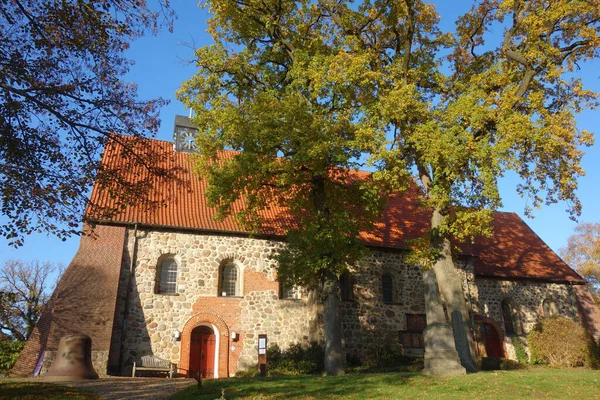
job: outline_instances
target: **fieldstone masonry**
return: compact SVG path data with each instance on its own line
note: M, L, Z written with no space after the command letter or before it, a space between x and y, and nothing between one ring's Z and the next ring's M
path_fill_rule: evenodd
M511 338L505 335L501 306L502 300L509 301L516 311L516 325L517 334L523 338L529 333L533 326L543 318L542 303L545 299L552 299L557 306L559 315L577 320L576 312L573 307L574 301L571 297L568 285L564 284L539 282L523 280L513 281L494 279L477 279L471 290L476 292L474 307L475 312L494 320L504 333L505 349L509 358L516 359L515 353ZM526 341L524 341L525 346L527 351Z
M259 333L266 333L271 343L278 343L284 347L291 342L308 342L309 311L308 300L280 300L275 264L270 258L281 246L279 242L246 238L138 230L137 237L133 290L130 294L126 336L123 360L126 364L139 357L149 354L168 359L177 364L183 359L181 343L173 337L176 332L182 332L184 326L193 315L206 312L220 316L230 332L237 332L240 338L236 343L229 343L231 337L221 337L223 348L228 348L234 357L228 357L229 367L228 374L234 374L238 368L246 369L257 363L256 341ZM218 297L219 267L225 262L234 262L240 270L242 297ZM158 294L156 290L158 267L165 257L174 257L178 263L177 294ZM121 284L127 281L130 257L124 257ZM126 252L131 253L133 231L129 230ZM122 298L118 307L118 315L126 315L123 309L125 302ZM188 365L179 365L183 373Z
M127 364L136 358L150 354L170 360L178 365L181 373L186 373L189 363L189 336L194 324L200 324L202 314L218 316L224 328L205 321L209 325L229 333L220 332L220 364L225 365L219 377L234 375L239 370L254 368L257 362L257 342L259 334L267 333L270 344L277 344L284 349L291 343L307 343L312 340L322 340L322 329L319 324L320 307L311 294L304 291L302 299L280 299L275 261L270 258L284 245L277 241L229 236L146 230L138 230L134 261L135 274L132 279L123 362ZM403 251L373 250L363 261L352 269L353 300L341 302L344 347L345 353L359 357L371 347L398 336L398 332L406 329L406 314L425 314L423 279L421 269L407 264ZM466 300L473 313L492 319L503 330L500 302L506 298L517 304L524 335L541 317L541 303L546 298L554 299L562 315L572 316L568 288L565 284L475 278L471 261L464 259L459 264ZM234 262L241 272L241 297L218 297L220 266L227 262ZM158 294L156 285L159 264L167 257L174 257L178 264L177 294ZM127 284L133 248L133 230L129 230L124 251L116 316L123 316ZM394 296L392 304L383 304L381 278L385 272L393 277ZM510 339L504 335L508 356L515 357ZM120 323L114 323L114 338L120 337ZM230 332L237 332L239 339L233 343ZM110 360L118 358L112 345ZM179 341L173 336L179 331L182 336Z
M120 273L114 273L116 303L112 325L106 324L106 337L113 337L99 348L97 339L93 345L93 361L95 369L101 374L127 374L132 361L144 355L155 355L178 364L180 374L186 374L189 369L191 332L197 325L210 326L219 338L217 377L233 376L237 371L256 367L258 334L268 334L269 344L277 344L284 349L292 343L306 343L323 340L322 311L315 293L303 292L300 299L280 299L275 260L271 258L285 245L278 241L219 234L203 234L190 232L142 229L105 228L107 233L124 232L124 244L119 250L116 245L110 259L120 260ZM425 314L423 276L421 268L407 264L403 250L373 249L363 261L351 268L352 298L341 303L343 343L346 355L361 357L371 348L399 338L399 332L407 329L407 314ZM542 306L544 299L553 299L560 315L574 318L574 299L567 284L525 280L505 280L474 276L473 259L465 258L458 263L467 304L473 315L493 321L503 338L506 355L515 359L511 338L505 335L501 305L503 299L512 302L519 320L519 333L522 337L543 317ZM178 264L177 293L167 294L156 293L160 262L172 256ZM239 297L218 296L220 267L225 263L234 263L240 271ZM390 274L393 282L393 300L390 305L383 302L382 274ZM46 347L42 373L46 371L54 357L54 348ZM31 371L36 358L27 358ZM237 335L236 341L231 338L234 331ZM130 267L135 273L130 278Z

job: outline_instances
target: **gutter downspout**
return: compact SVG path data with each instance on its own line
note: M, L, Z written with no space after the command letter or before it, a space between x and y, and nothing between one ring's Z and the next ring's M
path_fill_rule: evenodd
M127 290L126 295L124 301L124 312L121 329L121 333L119 357L119 375L122 376L123 374L123 362L125 347L125 342L127 335L126 331L127 329L127 321L129 314L129 300L131 296L133 277L135 270L135 259L137 248L137 237L138 223L134 223L134 232L133 243L130 260L129 270L129 274L127 286Z

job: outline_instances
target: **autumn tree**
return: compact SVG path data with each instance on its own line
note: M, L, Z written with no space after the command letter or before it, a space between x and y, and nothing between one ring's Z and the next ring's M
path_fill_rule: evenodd
M197 111L200 132L200 171L209 177L209 199L227 215L243 192L249 208L237 214L248 223L271 201L288 206L299 219L299 228L289 230L290 251L282 253L282 272L301 282L300 274L316 269L327 282L357 257L339 257L335 243L341 237L353 238L362 216L353 216L349 201L363 196L328 195L324 187L339 189L346 178L330 178L356 167L366 152L374 156L382 177L400 182L410 172L423 189L424 205L432 211L430 232L416 252L434 269L458 339L466 338L469 318L460 278L454 263L452 244L491 234L493 210L502 205L497 180L510 170L522 177L517 191L530 199L530 208L565 200L574 218L582 209L575 193L581 170L582 147L592 143L592 134L578 129L574 117L582 109L596 107L596 94L585 89L575 73L585 61L598 57L599 1L555 1L485 0L476 2L471 10L457 20L455 32L442 33L434 5L420 0L348 2L336 0L302 2L217 0L208 3L213 14L210 26L216 45L198 51L199 74L185 85L182 98ZM473 370L467 339L456 341L464 366ZM226 148L242 151L226 161L218 161L219 152ZM343 215L345 224L340 226L336 215ZM377 212L381 207L368 207L367 211ZM382 135L390 140L382 146ZM287 267L286 262L303 268Z
M159 127L158 108L166 102L160 99L147 101L138 99L136 85L122 79L132 63L124 55L131 41L148 32L156 32L158 28L169 24L173 16L166 0L157 0L153 10L144 1L130 0L93 1L89 0L0 0L0 203L3 218L0 224L0 234L14 245L22 245L24 235L37 231L45 231L63 238L75 233L88 200L89 187L96 177L100 183L115 179L119 176L100 167L99 156L110 134L119 134L141 137L155 133ZM140 183L119 182L124 194L136 192L126 200L139 195ZM147 160L147 154L137 154L132 160L143 165L151 165Z
M19 260L7 260L0 270L0 329L11 338L22 342L26 341L33 330L41 314L42 309L48 300L54 288L64 269L62 265L49 262L32 261L26 262Z
M383 155L400 160L415 174L425 196L425 206L432 210L431 228L421 252L435 271L444 300L454 321L467 327L468 315L459 275L453 261L451 239L470 240L476 236L491 234L492 211L502 204L497 182L508 171L514 171L522 179L516 191L530 199L527 214L533 208L559 201L565 201L573 218L580 214L581 205L575 193L578 178L584 173L580 163L583 152L580 147L592 144L592 134L577 128L575 116L580 110L597 106L597 94L585 89L576 72L587 61L598 57L599 39L600 1L554 1L486 0L475 2L471 10L457 20L455 32L443 33L439 27L439 16L434 5L420 0L386 1L365 1L356 7L346 2L322 0L323 9L347 36L354 38L353 53L372 57L368 63L372 89L370 101L364 103L363 112L387 127L391 140ZM464 363L470 363L465 342L459 350Z
M588 286L593 297L596 303L600 305L600 223L581 223L575 227L575 233L569 237L567 245L559 251L560 255L567 264L572 267L588 281Z
M385 137L382 131L360 112L360 92L356 89L363 87L368 58L349 54L335 28L316 3L309 1L252 0L246 1L215 0L207 3L210 11L209 29L215 44L197 50L198 73L183 86L179 94L184 103L195 111L194 122L199 126L197 172L208 180L207 198L212 206L216 206L220 217L234 214L249 231L260 232L266 216L265 210L282 208L290 212L281 220L288 245L276 256L279 263L278 280L319 290L324 306L325 348L325 369L327 374L335 375L343 371L339 306L339 276L364 253L357 236L380 213L387 188L402 182L404 167L396 171L392 185L380 186L381 174L367 175L356 171L363 163L361 155L381 150Z

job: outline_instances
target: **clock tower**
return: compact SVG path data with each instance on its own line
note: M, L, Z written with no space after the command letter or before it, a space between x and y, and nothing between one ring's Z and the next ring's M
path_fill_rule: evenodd
M195 142L194 144L196 134L198 133L198 129L194 126L189 118L184 116L177 115L175 116L174 137L174 146L176 151L180 151L190 153L196 152Z

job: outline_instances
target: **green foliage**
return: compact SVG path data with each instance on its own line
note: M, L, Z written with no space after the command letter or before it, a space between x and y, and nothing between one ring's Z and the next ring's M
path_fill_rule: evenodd
M527 368L525 363L522 362L509 359L502 359L500 366L501 371L502 370L517 370Z
M16 341L8 340L0 340L0 376L7 374L17 360L18 357L25 343L25 342Z
M511 370L524 369L528 367L524 364L514 360L503 358L490 357L486 357L481 360L481 368L483 371L506 370Z
M593 369L600 369L600 338L597 342L593 336L588 333L587 336L587 342L588 366Z
M370 370L376 369L379 370L395 370L399 367L403 367L410 366L413 361L414 360L406 355L404 349L400 343L399 345L397 338L389 337L382 337L369 347L362 358L362 365Z
M511 337L511 340L516 354L517 360L519 363L524 365L528 364L529 360L529 358L523 342L521 338L520 337L515 335Z
M583 176L581 147L593 144L591 133L576 129L575 114L586 108L597 107L597 95L584 87L581 80L571 75L575 66L599 56L600 40L598 30L600 11L596 3L559 0L549 3L547 7L538 2L481 0L457 20L454 32L446 33L440 30L440 16L433 5L424 1L398 2L364 2L355 7L343 2L336 8L325 9L334 15L333 22L354 38L354 52L370 55L370 87L363 86L365 96L371 96L364 103L365 112L395 133L383 157L401 159L416 172L425 192L427 205L443 212L446 218L438 228L441 236L468 239L480 234L490 235L491 211L502 204L497 181L509 169L523 178L517 192L532 199L526 212L545 204L565 200L572 214L577 215L582 207L575 193L577 177ZM487 39L503 31L501 39L492 43Z
M531 354L531 362L534 364L545 364L551 367L579 367L589 365L590 361L590 355L588 349L588 344L585 331L579 324L565 317L549 317L536 324L527 337L529 347Z
M333 280L364 255L358 239L360 231L367 229L382 210L391 191L404 188L409 173L402 160L382 157L379 163L385 163L388 168L370 175L357 172L359 168L368 164L368 154L386 152L385 129L361 110L361 89L369 80L369 56L351 52L328 16L323 16L323 4L303 1L264 4L258 1L235 3L225 0L214 0L206 3L212 16L208 24L215 44L200 48L196 53L199 72L183 85L177 95L195 114L193 121L199 126L197 172L208 180L207 196L209 204L216 207L220 219L233 214L247 229L258 232L269 217L266 211L276 207L285 207L294 219L281 228L287 238L287 246L276 257L279 262L278 278L286 283L315 287L325 279ZM236 207L243 197L245 208Z
M271 345L267 350L268 372L269 376L284 375L295 375L318 374L322 373L324 369L324 349L318 342L311 342L308 346L299 344L292 344L287 349L282 351L277 344Z

